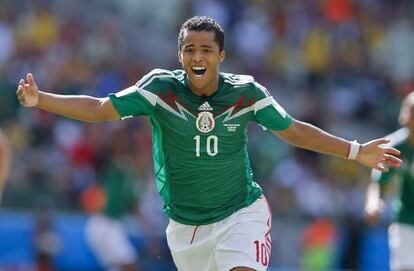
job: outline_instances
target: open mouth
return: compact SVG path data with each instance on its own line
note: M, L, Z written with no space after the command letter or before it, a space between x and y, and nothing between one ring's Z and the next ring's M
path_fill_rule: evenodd
M197 76L201 76L200 77L206 72L206 68L205 67L195 66L196 67L192 67L192 69L193 73Z

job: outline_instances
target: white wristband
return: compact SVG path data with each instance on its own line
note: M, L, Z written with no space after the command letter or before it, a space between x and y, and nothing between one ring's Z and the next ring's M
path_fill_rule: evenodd
M350 142L350 146L348 154L346 158L347 159L351 160L355 160L359 152L361 145L355 140Z

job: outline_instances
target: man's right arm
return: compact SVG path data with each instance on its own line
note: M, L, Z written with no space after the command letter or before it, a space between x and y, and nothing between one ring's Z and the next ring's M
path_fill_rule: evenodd
M119 120L120 117L109 98L99 98L83 95L60 95L43 92L39 92L39 99L37 107L45 110L51 112L71 118L87 122L95 122L115 120Z
M26 78L27 83L22 79L20 80L16 94L20 103L21 104L26 107L37 107L47 111L71 118L87 122L95 122L115 120L119 120L120 117L109 98L99 98L83 95L61 95L44 92L39 90L34 80L33 75L29 73Z

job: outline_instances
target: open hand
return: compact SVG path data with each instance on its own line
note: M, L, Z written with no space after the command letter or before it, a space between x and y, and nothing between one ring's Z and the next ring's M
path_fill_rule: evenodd
M18 99L20 104L26 107L33 107L37 106L39 98L39 90L34 80L33 74L29 73L26 75L27 84L24 79L20 79L16 93L17 99Z
M382 172L388 172L388 167L398 167L402 164L402 160L395 156L400 155L400 151L392 147L386 146L382 144L388 144L391 140L382 138L370 141L362 145L356 158L357 161L366 166L380 170Z

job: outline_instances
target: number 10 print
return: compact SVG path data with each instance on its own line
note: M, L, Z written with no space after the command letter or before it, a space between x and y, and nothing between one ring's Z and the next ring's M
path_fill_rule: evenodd
M208 155L211 156L216 156L218 153L218 137L214 135L211 135L207 137L206 142L206 150ZM200 135L196 135L193 139L196 141L195 151L196 157L200 157L200 149L201 139Z

